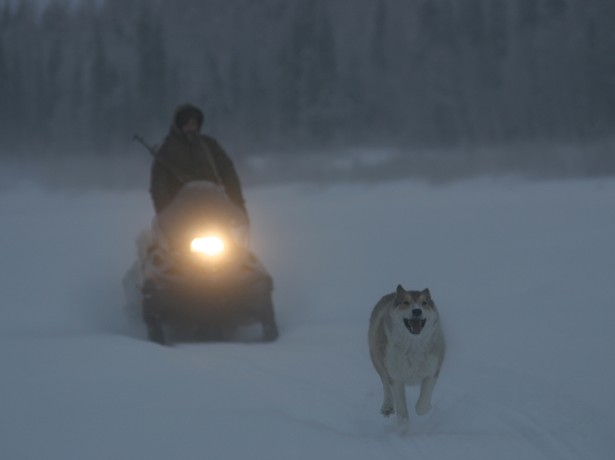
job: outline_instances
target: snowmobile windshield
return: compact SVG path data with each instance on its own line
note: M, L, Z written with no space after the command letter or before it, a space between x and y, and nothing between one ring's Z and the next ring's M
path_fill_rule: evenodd
M247 216L243 210L233 203L217 185L207 181L195 181L187 184L180 190L173 200L157 217L157 222L160 229L173 247L185 247L186 241L190 241L196 235L211 231L227 233L241 231L247 233L248 223Z

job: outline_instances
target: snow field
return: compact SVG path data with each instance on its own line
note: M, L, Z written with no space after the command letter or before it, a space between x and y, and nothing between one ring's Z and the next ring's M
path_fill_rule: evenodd
M122 192L50 193L29 184L0 194L3 224L0 230L0 290L4 297L0 327L0 457L10 459L206 458L381 459L414 458L611 459L615 453L613 433L615 370L612 365L615 318L612 307L613 289L615 216L612 211L615 183L612 179L531 183L485 180L437 186L402 182L370 186L347 185L324 188L294 185L246 190L253 230L253 248L274 276L276 309L282 337L273 344L237 343L180 345L169 349L143 341L143 327L123 316L120 280L134 257L134 237L152 216L147 194ZM443 317L448 348L442 375L434 393L434 410L422 418L412 412L418 391L408 388L411 427L401 434L394 420L380 417L381 386L368 358L366 334L370 310L381 296L393 290L399 282L409 290L429 287Z

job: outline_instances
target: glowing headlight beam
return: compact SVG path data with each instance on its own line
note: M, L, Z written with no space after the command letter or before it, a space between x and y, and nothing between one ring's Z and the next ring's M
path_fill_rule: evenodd
M217 256L223 253L225 248L224 243L222 239L216 236L205 237L197 238L193 239L191 243L191 252L202 254L208 256Z

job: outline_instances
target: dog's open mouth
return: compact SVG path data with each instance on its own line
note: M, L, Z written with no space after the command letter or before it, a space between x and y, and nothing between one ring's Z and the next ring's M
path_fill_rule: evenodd
M426 319L424 318L414 318L410 319L404 319L404 323L409 332L416 335L416 334L420 334L426 323Z

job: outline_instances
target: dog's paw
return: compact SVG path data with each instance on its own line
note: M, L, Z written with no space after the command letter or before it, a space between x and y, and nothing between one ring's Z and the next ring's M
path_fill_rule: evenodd
M384 417L388 417L394 413L394 408L392 405L388 404L383 404L380 411L381 411L381 413Z
M415 406L416 413L421 416L426 414L431 410L432 406L430 402L428 401L418 401Z

